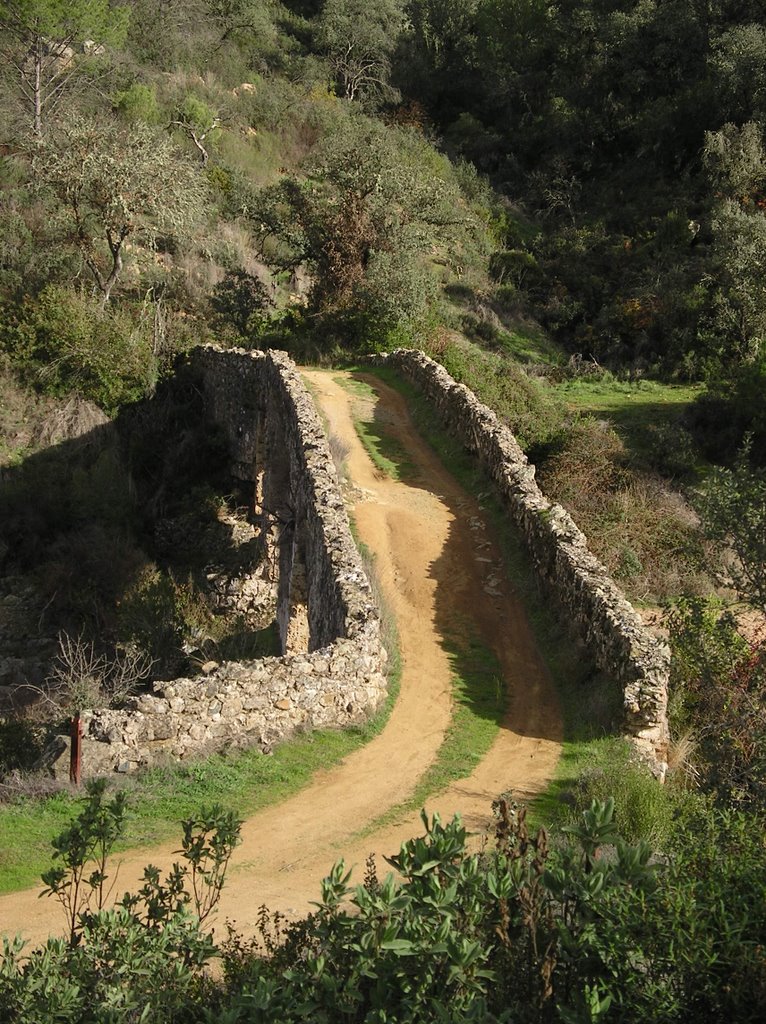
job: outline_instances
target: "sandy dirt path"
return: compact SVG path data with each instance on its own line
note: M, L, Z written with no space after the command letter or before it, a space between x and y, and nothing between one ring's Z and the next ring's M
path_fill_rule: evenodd
M506 718L491 749L472 774L428 801L428 812L438 810L444 818L459 810L469 828L480 831L489 825L491 799L509 789L521 799L535 794L550 780L560 752L561 724L554 689L531 636L524 612L502 572L499 554L476 499L458 485L414 428L402 396L373 377L366 378L377 394L371 413L406 454L411 470L406 483L393 481L374 467L354 429L354 399L340 383L340 373L310 370L304 373L331 431L349 448L346 461L351 509L360 538L374 554L380 585L397 625L403 667L399 699L382 734L336 766L317 774L309 785L286 802L253 815L243 826L243 842L234 854L223 893L217 931L227 917L247 934L262 903L291 917L305 912L319 893L319 881L338 857L355 867L354 877L361 882L366 856L395 853L401 841L423 830L416 812L382 828L368 829L383 813L410 797L418 779L433 761L450 721L450 666L444 639L466 628L496 653L509 696ZM36 942L63 929L61 908L31 890L0 897L0 932L19 933ZM174 844L121 854L117 890L134 887L146 862L165 868L172 863Z

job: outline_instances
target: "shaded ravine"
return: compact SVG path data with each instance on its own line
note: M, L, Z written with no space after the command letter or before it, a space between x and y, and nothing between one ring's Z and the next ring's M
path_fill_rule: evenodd
M304 371L329 429L348 449L346 464L358 537L373 554L383 596L397 626L402 663L401 692L384 731L337 766L317 774L308 786L281 804L256 812L243 826L243 842L233 856L217 919L219 932L226 918L247 934L262 904L291 916L302 914L319 894L319 881L341 855L361 882L366 856L394 853L401 841L421 831L418 814L407 812L385 827L369 829L389 810L410 799L418 780L434 760L451 720L449 630L467 630L492 649L501 666L508 695L508 711L491 749L470 775L428 800L428 809L449 816L458 810L470 828L481 831L489 822L491 800L508 789L521 799L538 793L552 777L559 754L562 726L553 686L532 637L524 612L499 568L501 558L476 499L462 489L415 430L402 396L375 378L366 378L377 394L374 413L412 466L406 482L394 481L376 470L354 429L353 398L339 382L342 374L312 370ZM38 899L39 889L0 896L0 932L19 933L34 941L63 930L63 914L53 901ZM169 867L177 842L121 854L116 892L134 887L146 862Z

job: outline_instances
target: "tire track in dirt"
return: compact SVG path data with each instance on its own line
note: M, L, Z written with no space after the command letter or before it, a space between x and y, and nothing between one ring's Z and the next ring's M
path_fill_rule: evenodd
M449 631L467 628L496 653L509 695L506 717L490 750L468 778L456 782L427 802L429 813L437 810L446 818L459 810L469 828L480 831L489 824L491 799L509 789L522 799L538 793L552 776L560 752L561 722L553 686L533 640L522 606L497 568L501 558L475 498L462 489L415 430L402 395L373 377L364 377L377 393L374 414L414 469L408 482L393 481L375 468L354 430L353 397L339 384L340 373L307 369L305 374L330 429L348 449L346 467L354 498L352 512L360 538L374 554L380 586L397 625L402 661L401 692L384 731L337 766L318 773L307 787L284 802L256 813L243 825L243 842L233 856L217 919L219 932L226 918L248 934L262 903L291 917L305 913L319 894L319 881L339 856L355 868L354 879L361 881L365 859L371 851L381 858L422 828L417 813L403 814L400 819L359 839L359 835L387 811L411 798L417 781L434 760L451 720L451 668L446 648ZM35 942L63 929L61 909L50 900L38 900L39 889L0 896L0 932L20 933ZM122 854L116 892L134 887L146 862L169 868L176 843Z

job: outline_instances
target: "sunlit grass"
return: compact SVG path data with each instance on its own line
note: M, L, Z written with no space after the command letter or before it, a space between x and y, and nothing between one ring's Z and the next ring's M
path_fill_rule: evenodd
M353 408L353 421L356 432L373 465L383 474L394 480L399 481L411 475L415 468L405 450L384 424L377 422L375 416L375 392L371 385L361 380L339 375L334 380L356 399Z
M366 835L412 811L427 805L429 798L445 790L451 782L468 777L480 763L489 750L497 736L505 709L506 699L501 667L492 651L461 629L459 633L446 641L451 670L451 685L452 705L450 723L433 762L419 779L411 796L406 800L392 807L365 827L361 834Z

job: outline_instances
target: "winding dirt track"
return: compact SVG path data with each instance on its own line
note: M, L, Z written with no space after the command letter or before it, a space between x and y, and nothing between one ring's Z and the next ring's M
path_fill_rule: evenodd
M499 553L483 521L478 502L458 485L413 428L403 397L373 377L364 378L378 393L371 414L398 443L414 469L404 484L377 472L355 433L352 410L355 399L339 384L340 374L313 370L304 372L331 430L350 450L346 460L354 517L360 538L374 554L381 587L398 629L403 666L400 697L383 732L339 765L317 774L307 787L283 803L255 814L243 826L243 841L232 860L217 922L228 918L247 934L262 903L291 916L305 912L319 893L319 881L336 859L343 857L360 882L366 855L394 853L402 840L422 831L417 813L360 837L384 812L409 798L419 777L433 761L450 721L450 669L445 640L466 629L494 650L509 694L507 718L488 754L470 775L428 801L428 812L438 810L444 818L459 810L469 828L480 831L489 823L491 799L509 788L521 799L540 791L552 774L560 751L561 724L553 688L532 637L522 608L501 571ZM35 942L61 930L63 918L59 907L32 890L0 897L0 932L20 933ZM117 891L133 887L147 862L169 867L175 843L122 855Z

